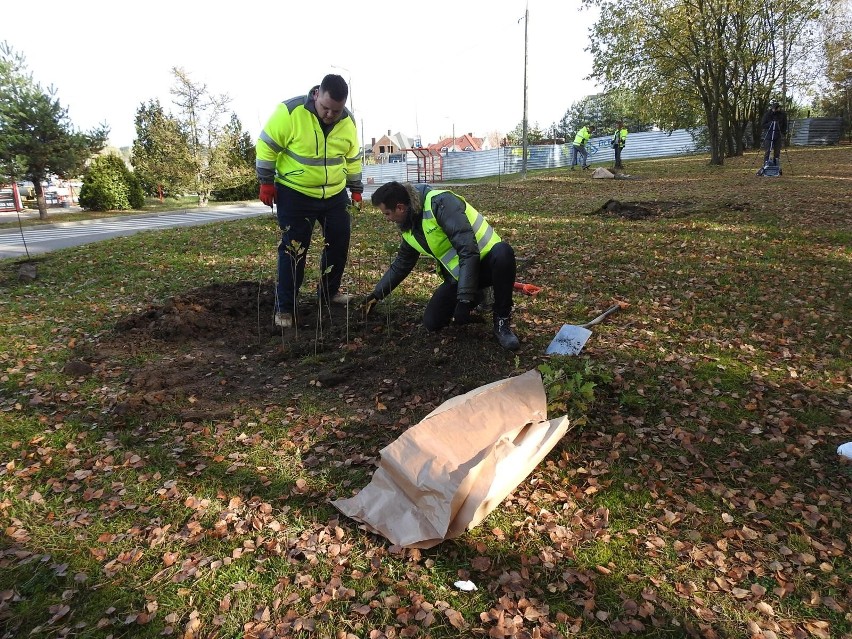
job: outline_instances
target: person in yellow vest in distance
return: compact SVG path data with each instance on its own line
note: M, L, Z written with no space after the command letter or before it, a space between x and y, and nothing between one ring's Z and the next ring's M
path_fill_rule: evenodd
M588 152L586 148L586 143L590 140L591 134L595 132L596 128L592 124L581 128L575 136L572 147L572 158L571 171L578 163L579 156L582 156L582 169L588 169Z
M370 200L384 215L386 219L397 224L403 236L397 255L374 289L362 302L363 311L368 314L375 304L389 295L410 273L422 254L434 258L443 281L434 292L424 311L423 324L428 331L438 331L452 324L462 325L476 320L471 314L482 294L482 289L493 286L493 334L503 348L513 351L519 348L520 343L510 326L512 295L516 273L516 260L512 246L502 240L481 214L460 196L450 191L437 189L425 184L390 182L379 187Z
M625 145L628 134L628 130L624 126L623 121L617 121L611 144L615 153L615 161L614 168L619 169L624 168L621 159L621 153Z
M306 256L315 224L319 222L325 240L320 263L321 275L318 294L320 304L329 303L347 304L352 296L339 291L347 259L351 234L348 188L352 195L352 203L359 208L363 190L360 148L354 118L345 105L349 88L342 76L329 74L307 94L280 103L262 130L256 146L256 170L260 185L260 200L269 207L277 203L277 220L283 234L278 249L277 278L274 323L281 328L291 328L297 320L296 313L299 290L303 282Z

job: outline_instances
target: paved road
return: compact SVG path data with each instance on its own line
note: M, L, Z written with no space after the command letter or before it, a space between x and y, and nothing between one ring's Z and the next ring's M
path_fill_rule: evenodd
M173 212L156 215L125 216L75 222L62 222L41 226L23 226L23 236L20 228L0 229L0 258L18 258L39 254L62 248L81 245L119 236L131 235L138 232L183 226L189 226L271 214L271 209L259 203L241 206L229 206Z
M68 209L52 209L50 215L57 218L57 222L49 225L23 227L23 238L20 228L0 229L0 259L26 257L28 251L30 256L62 248L81 245L115 237L129 235L142 231L203 224L263 215L272 215L270 207L258 202L246 205L217 206L213 208L196 209L157 214L125 216L75 222L61 222L62 212L72 212ZM17 214L9 211L0 211L0 222L17 222ZM363 198L367 200L379 185L365 185ZM37 212L29 211L21 214L22 218L39 217ZM436 188L442 185L434 184Z

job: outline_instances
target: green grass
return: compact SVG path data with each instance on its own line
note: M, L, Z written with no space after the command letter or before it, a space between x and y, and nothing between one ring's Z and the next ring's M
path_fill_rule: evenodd
M848 200L849 146L797 151L783 179L755 179L752 154L711 170L695 157L629 163L638 181L608 181L559 170L480 180L459 189L491 222L527 264L516 279L543 287L536 297L515 296L514 320L524 347L510 356L486 339L484 326L430 336L415 327L437 279L423 262L366 325L353 315L350 330L308 328L292 343L255 322L256 299L236 319L246 334L157 337L141 322L136 333L117 326L200 288L272 280L278 234L273 222L259 219L141 234L44 255L36 282L18 282L14 261L0 261L0 637L260 637L402 636L442 638L488 636L500 614L531 635L601 637L750 636L756 627L784 636L852 637L849 601L852 467L835 456L837 444L852 440L849 412L852 213ZM548 456L478 527L432 549L398 549L342 515L328 502L367 485L380 450L447 398L490 382L548 364L596 383L594 403ZM346 288L365 294L383 273L399 242L395 229L369 207L355 220ZM563 323L583 323L610 305L614 297L630 304L600 324L577 358L546 358L543 350ZM588 215L611 197L626 202L673 202L660 216L636 221ZM75 358L92 363L94 372L75 378L62 371ZM317 278L317 244L310 249L306 291ZM479 590L464 594L452 585L458 579L471 579ZM328 373L344 377L338 384L316 385Z

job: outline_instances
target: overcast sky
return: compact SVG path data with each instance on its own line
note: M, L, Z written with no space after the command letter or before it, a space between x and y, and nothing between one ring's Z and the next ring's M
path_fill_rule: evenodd
M5 4L0 22L0 39L25 55L28 68L43 86L54 85L75 126L87 130L104 121L111 129L110 142L116 146L129 146L135 137L134 118L140 104L156 98L172 112L173 67L183 67L194 81L206 83L212 93L230 95L232 109L255 138L278 102L305 93L327 73L338 73L351 82L351 102L362 137L367 143L391 130L432 143L442 136L511 131L523 118L524 72L524 10L529 5L527 93L529 122L545 128L560 119L570 104L601 89L585 79L591 69L591 57L583 50L596 14L581 8L579 0L436 0L419 3L395 0L300 2L242 0L227 4L189 0L152 0L131 4L85 0L40 0L36 5L21 1Z

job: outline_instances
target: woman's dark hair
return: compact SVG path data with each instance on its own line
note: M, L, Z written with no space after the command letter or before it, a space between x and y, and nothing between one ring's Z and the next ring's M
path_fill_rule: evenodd
M319 89L321 93L328 93L332 100L341 102L345 102L348 96L348 86L345 80L340 75L332 74L328 74L323 78Z
M411 205L411 199L408 191L403 185L395 181L382 184L372 195L371 200L373 206L377 207L382 204L389 209L394 209L397 204Z

